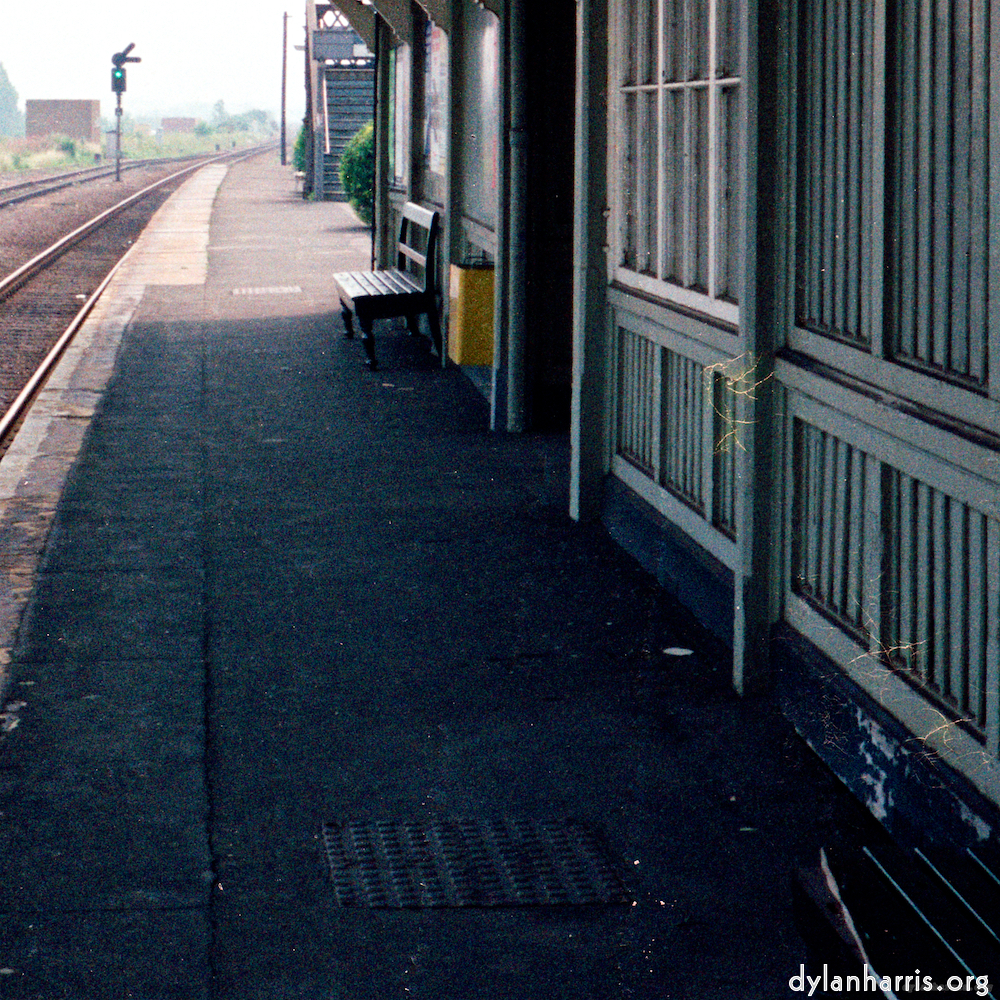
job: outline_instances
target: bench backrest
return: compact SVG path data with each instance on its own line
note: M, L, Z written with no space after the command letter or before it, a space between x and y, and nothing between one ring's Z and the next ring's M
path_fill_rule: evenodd
M424 292L436 289L435 274L437 255L437 243L440 227L440 214L407 201L403 206L398 247L397 267L402 270L406 268L407 261L411 261L423 269L424 281ZM423 230L427 233L425 249L421 251L414 247L416 233L415 229Z

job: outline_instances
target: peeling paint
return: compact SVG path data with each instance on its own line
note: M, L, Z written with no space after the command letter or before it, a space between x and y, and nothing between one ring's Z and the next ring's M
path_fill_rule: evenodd
M888 815L888 810L893 804L891 792L887 793L885 785L888 775L886 771L881 769L876 769L876 775L866 772L861 774L861 781L872 789L872 794L866 797L865 804L871 813L880 821L884 820Z
M856 718L859 730L866 733L872 745L881 752L888 761L896 763L897 753L903 756L908 756L907 751L889 738L878 723L864 712L859 706L856 710Z

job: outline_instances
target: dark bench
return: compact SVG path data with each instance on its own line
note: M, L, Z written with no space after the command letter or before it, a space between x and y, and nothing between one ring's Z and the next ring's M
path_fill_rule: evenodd
M917 990L940 993L961 981L961 996L997 997L1000 987L1000 860L990 846L961 849L944 847L904 848L880 837L866 846L850 845L822 850L816 866L800 870L795 885L798 925L810 952L809 972L815 976L826 966L830 975L862 975L865 964L880 978L891 978L892 991L886 994L872 988L876 996L906 995ZM905 981L920 969L920 984ZM814 995L831 996L819 989Z
M427 316L434 345L442 357L441 331L437 308L435 268L440 222L440 214L411 203L406 203L403 208L397 254L397 266L393 269L336 273L333 278L340 300L347 338L353 338L354 332L352 316L356 315L362 331L362 343L366 351L368 368L377 369L372 328L374 319L405 317L411 334L419 333L418 318L421 313ZM422 273L422 281L418 281L408 264L416 265Z

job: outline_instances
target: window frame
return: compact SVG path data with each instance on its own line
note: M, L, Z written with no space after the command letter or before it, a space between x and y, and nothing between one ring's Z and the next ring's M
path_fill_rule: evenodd
M629 0L613 0L614 43L609 64L609 168L608 277L612 284L722 322L736 329L740 319L740 305L732 298L718 294L720 231L729 227L722 218L720 163L727 147L738 148L731 132L720 133L721 104L725 90L731 93L730 129L743 134L744 124L739 95L744 76L718 73L718 11L724 0L708 0L707 52L697 52L690 46L693 24L687 17L680 35L687 64L704 59L704 71L685 80L665 80L664 0L631 0L637 10L651 19L650 38L654 40L656 51L648 54L654 78L651 82L630 81L629 45L636 27L629 23ZM707 92L707 147L705 172L707 181L704 206L708 219L706 227L707 285L704 291L681 283L665 274L665 245L667 237L666 170L671 151L663 137L666 97L670 94L682 94L684 147L675 157L679 164L690 157L696 116L691 109L699 92ZM655 167L656 218L651 225L655 275L625 265L626 200L624 194L628 136L626 104L630 96L655 95L656 134ZM686 217L676 224L677 239L685 258L682 278L693 277L698 247L691 234L695 219L691 207L691 189L697 189L699 176L687 177L681 196L687 206ZM733 157L728 174L738 182L740 204L745 199L740 160ZM733 273L729 283L734 295L740 286L740 274ZM730 230L728 240L741 240L741 232ZM740 52L739 39L732 39L732 51ZM649 194L635 196L637 206ZM647 148L646 159L654 152Z

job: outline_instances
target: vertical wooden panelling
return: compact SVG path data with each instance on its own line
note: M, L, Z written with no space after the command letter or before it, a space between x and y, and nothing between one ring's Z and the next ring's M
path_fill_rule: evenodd
M948 619L948 648L946 658L946 694L958 703L972 707L969 700L969 679L967 675L972 665L968 657L969 625L967 618L968 611L967 576L966 567L968 563L967 536L968 509L952 501L949 505L949 536L943 539L944 554L948 571L948 584L950 611Z
M803 464L800 470L794 470L795 482L804 481L805 487L803 501L808 516L804 528L807 532L807 543L804 550L808 560L796 568L798 578L806 593L817 593L821 591L820 572L823 534L825 526L820 500L824 494L822 486L822 454L824 435L802 424L799 429L803 442L802 456Z
M977 585L978 581L986 580L987 550L987 535L983 518L974 512L970 512L967 522L967 563L968 567L965 605L968 628L968 660L967 697L970 711L976 719L986 721L986 659L988 604L987 596L982 587Z
M916 348L915 357L929 358L931 318L930 299L931 294L932 224L932 189L931 185L933 112L932 39L933 15L933 0L920 0L916 53L917 59L907 70L916 74L917 86L917 104L915 109L909 109L917 125L914 155L916 164L917 242L914 256L916 313L914 337Z
M843 328L849 330L862 330L861 273L860 251L862 238L861 219L861 205L863 189L859 158L845 157L846 167L854 173L846 182L847 191L844 207L844 261L845 283L843 298L844 308ZM848 41L846 48L846 107L848 118L846 149L853 151L862 151L862 100L864 72L864 49L862 31L862 12L860 3L852 3L846 12Z
M951 188L952 229L956 236L951 242L950 285L947 301L951 311L945 324L950 333L947 366L963 375L970 374L968 309L969 301L969 253L970 213L971 97L969 86L960 82L971 80L971 19L970 0L955 0L952 23L954 37L952 75L956 82L951 112L954 125L952 137L955 174Z
M887 154L893 170L886 194L886 212L889 224L886 243L887 287L886 337L890 356L916 361L946 375L985 386L989 256L989 125L990 119L988 6L969 0L920 0L919 4L895 4L885 71L888 90L895 104Z
M731 566L732 544L736 538L736 452L738 447L734 388L720 371L725 366L719 361L709 366L673 348L662 345L631 326L636 319L623 310L616 323L612 457L612 471L668 517L680 515L684 530L695 531L703 524L704 536L692 535L714 555Z
M844 547L843 552L844 576L841 604L850 620L868 627L864 592L861 583L866 569L864 561L865 525L867 510L865 499L865 455L857 450L845 448L846 462L845 488L847 493L844 511L851 512L845 519Z
M985 728L988 752L996 758L1000 753L1000 522L990 519L985 525L985 564L981 578L985 583L985 635L984 676L986 689L985 700L986 711Z
M988 325L987 298L989 254L987 237L989 218L989 171L988 154L990 146L989 122L989 47L987 43L989 19L987 4L971 3L970 84L969 211L969 288L968 293L969 373L971 378L985 386L988 382L986 340Z
M938 489L888 466L884 479L885 567L891 586L884 592L882 613L883 653L889 662L926 687L933 696L950 705L984 736L989 724L990 635L996 624L990 622L990 607L996 607L996 570L990 566L989 539L997 523Z
M807 103L806 114L800 116L800 127L808 131L802 146L808 157L799 165L800 174L809 180L808 188L799 204L800 217L799 225L806 237L807 257L798 264L804 271L803 284L807 292L805 300L799 303L798 314L803 318L821 316L820 294L822 270L823 189L822 155L824 134L823 113L824 43L826 24L823 5L809 5L810 15L802 18L803 32L809 47L809 57L801 66L807 74L807 85L800 85L799 92Z
M617 453L651 476L655 474L654 459L654 411L656 391L656 373L655 344L622 327L619 332Z
M703 393L704 367L670 350L664 350L663 375L663 411L661 427L662 451L660 484L699 511L703 511L703 429L702 424L704 409Z
M930 660L931 616L930 598L933 593L929 586L932 579L933 569L931 540L933 533L931 492L925 483L917 482L915 486L913 538L911 542L914 552L914 618L908 630L911 637L910 642L898 644L912 671L927 680L931 680L927 667ZM903 510L904 519L908 512Z
M954 0L936 0L933 31L932 80L932 109L933 135L932 139L933 237L931 272L933 276L930 321L931 361L937 368L949 367L950 349L950 268L952 253L952 129L958 124L952 121L952 93L968 83L952 80L951 50L952 42L950 8Z
M870 266L870 232L863 227L865 188L866 108L869 49L866 40L867 5L864 0L821 0L800 7L798 105L796 292L796 321L799 326L860 345L871 341L864 301L867 271Z
M916 251L917 215L915 157L899 155L896 161L894 185L900 196L894 198L890 207L896 211L891 231L895 232L897 252L901 260L911 260ZM918 6L914 3L903 5L897 24L897 48L901 71L896 80L896 102L901 108L917 108L917 74L912 67L917 67ZM887 312L891 322L896 325L899 350L912 356L916 351L915 281L916 273L914 266L901 266L894 306ZM898 150L915 149L917 122L915 114L897 114L893 119L896 125L893 147ZM909 192L911 197L902 197L902 192Z
M868 507L866 455L832 434L797 420L794 427L793 476L794 543L791 562L793 591L807 598L828 616L844 624L853 635L866 633L870 614L866 581L866 512Z
M990 171L1000 146L1000 8L972 0L797 0L792 24L791 80L794 220L789 343L797 351L901 397L992 433L995 415L984 399L1000 399L1000 348L989 343L991 331L1000 329L1000 180ZM788 549L785 565L788 618L838 658L858 643L908 682L909 702L898 709L908 725L922 699L984 742L994 756L1000 749L1000 527L995 518L995 470L966 461L974 436L956 437L955 453L920 430L901 431L858 406L847 418L830 387L804 390L802 404L792 401L786 462ZM796 387L799 375L790 361L784 385ZM870 357L831 342L831 338L863 349Z
M916 499L916 483L908 477L895 477L898 498L894 521L899 525L897 539L898 561L895 583L898 604L892 617L895 628L889 640L889 655L905 656L907 651L915 651L917 638L914 632L917 582L917 562L915 549L917 504Z
M832 35L834 65L831 95L834 106L834 120L830 123L832 158L835 165L833 177L838 181L834 187L832 203L829 207L834 223L831 234L833 239L829 318L834 330L848 330L846 311L847 259L847 206L853 181L848 143L851 136L850 122L853 117L848 98L848 83L850 52L851 3L847 0L836 0L835 31Z
M948 672L947 655L950 642L950 635L952 604L951 600L947 543L949 532L949 518L948 499L939 490L933 490L931 496L932 524L930 536L932 573L931 622L930 646L928 658L928 671L933 685L947 697L950 693L948 689Z
M813 167L819 169L821 178L821 199L819 205L819 220L821 224L821 250L819 276L820 298L820 311L814 319L827 333L835 330L833 312L835 271L833 263L834 251L837 241L835 210L837 199L837 186L843 175L837 173L836 148L838 117L836 82L838 36L840 21L836 0L823 0L828 13L826 33L821 36L823 47L823 75L814 82L824 99L822 126L822 160Z

